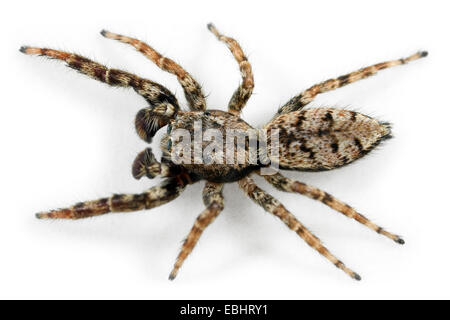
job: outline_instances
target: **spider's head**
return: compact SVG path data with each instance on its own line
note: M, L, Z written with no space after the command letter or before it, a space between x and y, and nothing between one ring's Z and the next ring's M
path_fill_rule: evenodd
M172 149L173 142L171 137L171 133L173 129L173 120L171 120L167 125L167 133L163 135L163 136L160 142L160 148L162 152L162 158L168 160L170 163L170 160Z
M189 149L193 140L194 134L194 123L200 123L205 115L205 113L201 111L185 112L180 111L173 117L167 120L167 133L163 136L161 140L160 145L164 159L171 161L173 147L179 143L188 142Z

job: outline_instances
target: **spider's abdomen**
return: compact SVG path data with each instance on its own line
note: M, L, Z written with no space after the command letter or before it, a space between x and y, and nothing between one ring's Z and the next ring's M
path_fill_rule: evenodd
M269 132L274 129L279 129L280 152L279 163L281 168L285 169L305 171L316 171L333 169L350 163L366 154L383 140L390 137L390 126L386 123L381 123L372 118L357 112L332 108L312 108L281 115L269 122L265 127Z

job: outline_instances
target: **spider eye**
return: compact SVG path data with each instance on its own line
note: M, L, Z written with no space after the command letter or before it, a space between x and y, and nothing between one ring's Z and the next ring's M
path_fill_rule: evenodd
M170 134L172 130L172 125L169 123L167 127L167 134Z
M172 140L170 139L169 138L167 148L170 152L171 150L172 144Z

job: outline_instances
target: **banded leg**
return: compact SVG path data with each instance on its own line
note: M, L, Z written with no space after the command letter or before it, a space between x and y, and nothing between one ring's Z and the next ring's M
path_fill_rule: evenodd
M223 184L210 182L206 182L203 192L203 199L204 203L207 208L198 216L196 221L185 241L175 263L174 267L170 274L169 279L174 280L183 263L194 248L203 232L215 219L224 207L224 201L222 193Z
M328 249L323 246L319 238L314 235L290 212L276 199L257 186L251 178L247 177L238 182L240 186L251 199L262 207L268 212L271 213L281 219L288 227L299 235L306 243L317 251L335 265L335 266L343 271L355 280L361 280L360 276L347 267L339 260L335 256L330 253Z
M234 93L230 101L228 106L229 112L239 115L241 111L250 97L252 93L254 86L254 82L252 70L251 66L244 53L237 41L232 38L221 35L212 23L208 24L208 29L221 41L225 42L236 60L238 62L242 77L242 82L238 88Z
M34 55L40 55L64 61L66 62L68 66L92 78L112 86L129 87L133 88L136 92L145 98L152 106L165 105L169 106L174 110L179 110L179 105L174 95L167 89L161 85L146 79L141 78L133 74L117 69L110 69L98 63L78 55L61 51L51 49L30 47L23 47L19 49L22 53Z
M379 63L368 67L362 68L354 72L341 76L337 78L328 80L313 86L294 97L278 110L277 115L283 114L298 110L302 108L313 100L316 96L318 94L333 90L376 74L380 70L408 63L409 62L424 57L425 57L429 54L426 51L418 52L406 58Z
M298 181L294 181L278 173L274 175L264 175L263 177L272 185L279 190L289 192L302 194L316 200L320 201L335 210L350 218L355 220L378 233L387 237L400 244L405 244L404 240L397 235L388 232L365 217L350 206L335 198L331 195L315 187L307 185Z
M183 88L186 98L190 106L191 110L196 111L206 110L206 103L204 94L202 92L201 86L197 83L193 77L180 66L172 60L163 56L151 47L145 43L136 39L107 31L102 29L101 33L104 37L132 45L136 49L156 64L160 68L177 76L179 82Z
M159 185L151 188L145 192L140 194L119 194L108 198L104 198L92 201L82 202L68 208L54 210L46 212L37 213L36 217L40 219L79 219L101 215L112 212L128 212L149 209L162 205L171 201L178 197L188 184L193 183L182 177L175 177L167 179Z

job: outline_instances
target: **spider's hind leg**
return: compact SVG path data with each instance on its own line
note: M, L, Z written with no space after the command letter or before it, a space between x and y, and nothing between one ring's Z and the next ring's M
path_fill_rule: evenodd
M344 265L343 262L336 258L328 249L324 247L319 238L318 238L313 234L290 212L276 199L257 186L251 178L247 177L238 182L240 186L251 199L270 213L281 219L289 228L295 232L310 246L317 251L337 267L356 280L361 280L361 277L356 273Z
M376 74L380 70L408 63L409 62L424 57L425 57L429 54L425 51L420 51L408 57L384 62L369 66L339 77L322 82L313 86L294 97L281 107L279 109L276 116L298 110L302 108L312 101L318 94L333 90Z
M174 280L183 263L194 248L203 232L215 219L224 208L224 201L222 193L223 184L208 182L205 185L203 192L203 199L204 203L207 208L198 216L196 221L189 234L184 242L173 269L170 274L169 279Z
M355 220L378 233L387 237L400 244L405 244L404 240L397 235L391 233L385 230L381 227L377 225L348 205L337 199L331 195L315 187L307 185L298 181L294 181L278 173L274 175L263 175L264 178L272 185L279 190L289 192L298 193L309 197L315 200L320 201L335 210L350 218Z

